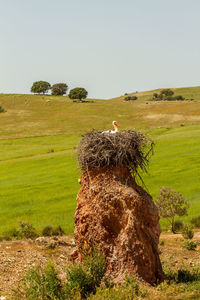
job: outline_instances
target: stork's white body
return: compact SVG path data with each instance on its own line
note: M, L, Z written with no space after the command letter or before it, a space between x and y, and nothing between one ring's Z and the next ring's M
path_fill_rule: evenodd
M115 133L119 132L118 126L119 127L120 127L119 123L118 125L116 121L113 121L112 124L114 128L114 130L111 130L103 131L102 134L117 134Z

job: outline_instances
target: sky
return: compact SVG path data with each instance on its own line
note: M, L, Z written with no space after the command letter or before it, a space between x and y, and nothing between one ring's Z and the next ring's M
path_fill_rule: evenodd
M45 80L52 84L60 82L68 83L69 90L76 87L85 87L90 98L102 98L107 99L136 91L140 91L158 88L173 87L196 86L200 85L200 0L195 0L0 0L0 93L30 93L30 89L33 82L39 80Z

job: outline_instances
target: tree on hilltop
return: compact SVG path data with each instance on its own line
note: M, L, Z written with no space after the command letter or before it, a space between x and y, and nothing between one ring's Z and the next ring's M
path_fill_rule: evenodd
M45 81L37 81L35 82L34 82L31 88L31 92L37 94L42 94L40 93L45 94L47 91L48 93L48 91L51 87L50 83L49 83Z
M187 215L187 209L189 208L189 204L187 200L183 198L185 197L180 193L175 192L174 190L169 188L164 187L160 189L158 198L155 202L155 203L158 208L160 217L167 218L171 225L171 230L174 234L175 232L174 227L174 223L175 215L182 216Z
M88 93L84 88L75 88L71 90L70 89L69 98L72 99L79 99L81 101L87 97Z
M62 95L66 94L68 87L68 85L64 83L59 83L55 84L51 87L52 95L57 95L55 96Z

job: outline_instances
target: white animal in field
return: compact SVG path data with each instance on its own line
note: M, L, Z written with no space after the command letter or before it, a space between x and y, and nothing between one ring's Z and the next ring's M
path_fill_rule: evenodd
M115 121L113 121L112 124L114 128L114 130L109 130L101 132L104 134L115 134L120 131L119 130L120 125Z

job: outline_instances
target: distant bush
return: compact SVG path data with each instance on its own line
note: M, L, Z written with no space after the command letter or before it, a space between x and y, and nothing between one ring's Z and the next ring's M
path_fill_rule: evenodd
M197 246L197 243L191 240L192 239L188 239L184 241L182 248L188 250L195 250Z
M4 108L1 106L0 107L0 113L1 113L5 112Z
M28 223L29 222L24 222L20 221L19 223L19 227L17 228L12 228L9 230L3 233L2 237L0 237L4 240L20 239L27 238L33 239L37 237L38 235L36 232L36 231L32 224Z
M191 223L194 227L199 228L200 228L200 216L196 217L191 220Z
M160 94L157 93L153 93L152 100L157 101L163 100L170 101L181 100L185 100L185 99L182 95L174 96L174 92L170 89L164 89L160 91Z
M50 226L46 226L42 231L42 235L45 236L52 236L53 228L51 225Z
M174 230L175 232L179 232L182 231L183 227L184 227L184 223L181 221L175 221L174 224Z
M192 226L191 226L187 224L185 224L182 230L182 236L186 239L192 239L194 235L193 229Z
M125 97L124 100L126 101L137 100L139 98L135 96L127 96L129 97Z
M164 246L165 242L164 240L161 240L159 244L160 246Z
M52 227L54 226L49 225L45 227L42 231L42 235L45 236L60 236L64 235L65 232L64 231L61 226L59 226L55 228Z
M61 226L56 227L54 230L53 228L52 235L58 236L61 236L65 234L65 233Z
M37 237L39 235L36 232L35 227L34 229L33 225L28 222L24 222L20 221L19 224L19 230L18 228L19 237L24 238L28 238L33 239Z
M200 272L198 268L193 268L191 271L186 269L181 268L176 271L169 270L169 269L165 271L165 273L169 280L172 280L176 282L177 283L184 283L198 281L200 280Z
M175 97L177 101L178 100L185 100L185 98L181 95L179 95Z
M8 240L6 241L14 239L19 239L20 237L19 238L19 233L17 229L16 228L12 228L4 232L3 233L3 234L1 238L3 240Z

